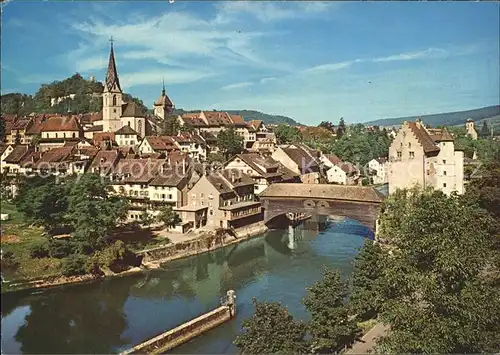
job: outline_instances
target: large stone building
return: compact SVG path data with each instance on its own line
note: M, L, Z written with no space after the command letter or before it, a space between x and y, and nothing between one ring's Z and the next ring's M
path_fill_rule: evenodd
M421 121L417 119L416 123L405 121L391 145L389 149L389 194L399 189L408 188L416 184L424 187L431 186L448 194L455 191L461 195L464 190L463 168L464 152L455 149L454 140L446 127L439 131L433 130L432 135Z

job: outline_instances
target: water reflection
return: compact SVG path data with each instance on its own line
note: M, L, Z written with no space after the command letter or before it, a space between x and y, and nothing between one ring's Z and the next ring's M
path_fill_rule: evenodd
M176 349L175 353L233 353L237 350L231 344L240 327L241 321L252 313L251 298L256 295L259 299L278 300L288 305L293 314L299 317L306 317L305 312L300 302L305 293L305 288L320 277L322 264L329 264L339 268L346 274L350 272L352 258L362 244L362 238L347 233L350 222L342 228L343 233L336 232L336 226L324 220L314 221L294 229L282 231L269 231L266 235L208 253L167 263L161 269L144 274L83 285L65 287L35 295L16 295L4 298L2 305L2 349L4 353L106 353L115 352L145 340L215 307L229 288L237 291L237 319L222 326Z

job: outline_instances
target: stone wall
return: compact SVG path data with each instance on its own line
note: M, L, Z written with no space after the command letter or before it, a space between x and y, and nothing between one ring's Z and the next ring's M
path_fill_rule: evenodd
M138 354L160 354L172 349L211 329L231 319L231 311L229 306L222 306L214 310L179 326L155 337L128 350L119 355Z

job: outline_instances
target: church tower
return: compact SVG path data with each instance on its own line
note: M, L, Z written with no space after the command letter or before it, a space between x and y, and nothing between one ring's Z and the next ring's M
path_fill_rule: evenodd
M104 88L102 96L103 100L103 108L102 112L103 116L103 132L114 132L123 127L121 120L122 112L122 89L121 89L117 72L113 44L113 38L110 39L111 45L108 68L104 85Z
M468 135L470 135L473 140L477 140L478 136L477 132L475 129L473 120L469 118L466 122L466 130Z
M162 92L161 96L157 99L153 105L154 114L163 120L172 115L174 109L174 105L166 93L164 81L163 80L163 85Z

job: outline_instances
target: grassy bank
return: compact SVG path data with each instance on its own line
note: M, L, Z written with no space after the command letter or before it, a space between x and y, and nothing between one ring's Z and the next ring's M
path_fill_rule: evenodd
M30 226L24 223L23 215L17 211L14 205L6 201L1 201L1 212L10 214L10 220L1 222L2 235L1 240L2 249L4 257L2 261L2 272L5 278L11 280L28 280L51 277L62 276L61 260L54 258L32 258L30 254L30 249L32 245L40 243L46 240L43 229ZM10 257L8 253L12 253Z

